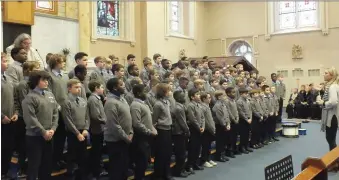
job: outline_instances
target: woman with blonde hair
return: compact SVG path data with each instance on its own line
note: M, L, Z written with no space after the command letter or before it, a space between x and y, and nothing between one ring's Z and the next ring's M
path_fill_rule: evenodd
M337 70L333 67L332 68L326 69L324 74L325 86L325 90L323 98L324 101L322 115L322 125L321 130L326 132L326 139L329 145L329 149L332 150L337 147L336 142L336 136L338 128L339 120L339 103L338 105L339 97L339 89L338 80L339 82L338 74Z

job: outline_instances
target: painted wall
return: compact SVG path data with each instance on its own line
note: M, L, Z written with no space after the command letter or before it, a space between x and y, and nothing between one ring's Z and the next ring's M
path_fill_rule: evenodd
M196 2L196 13L195 36L195 40L173 37L166 37L165 30L165 2L147 2L147 53L149 57L152 57L154 53L160 53L166 58L171 60L176 63L179 58L179 53L180 49L185 49L187 56L192 57L197 57L206 55L205 42L205 34L204 17L205 13L204 6L205 2Z
M238 39L244 39L252 45L257 53L255 56L255 64L259 69L260 73L268 77L273 72L280 70L288 70L288 77L285 78L289 89L297 86L297 79L299 79L299 85L306 83L316 82L317 83L322 81L322 73L324 68L334 66L339 69L339 13L339 2L329 2L328 9L329 35L324 36L321 31L317 31L287 34L272 35L270 40L265 40L265 2L205 2L205 24L206 28L207 46L208 56L219 56L224 53L226 54L227 47L234 41ZM292 60L292 47L295 43L303 48L303 60ZM321 73L319 77L308 77L308 69L321 69ZM292 77L292 70L295 68L301 68L304 72L304 77Z

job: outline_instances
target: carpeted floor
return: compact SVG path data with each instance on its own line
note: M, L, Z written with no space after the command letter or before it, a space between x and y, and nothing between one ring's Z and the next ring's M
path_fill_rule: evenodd
M265 180L264 170L266 166L291 154L293 159L294 173L295 175L299 173L301 169L301 164L308 156L319 157L323 156L328 150L328 146L323 132L320 132L320 125L317 123L309 123L307 124L302 124L302 128L307 129L307 135L296 138L280 138L281 141L271 144L250 154L238 156L237 158L225 163L218 163L217 167L198 172L195 174L185 179L190 180L206 180L204 179L223 180L227 179L234 180L246 180L250 179L255 180ZM339 174L329 173L329 180L339 180ZM339 142L339 138L337 135L337 142Z

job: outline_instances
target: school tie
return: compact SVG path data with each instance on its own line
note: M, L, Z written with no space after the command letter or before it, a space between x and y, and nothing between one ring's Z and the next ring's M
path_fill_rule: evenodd
M60 77L62 77L62 74L60 73L57 75Z
M103 76L103 72L101 71L100 75L101 73L101 76Z
M79 106L79 98L77 96L76 101L76 102Z
M6 76L4 74L2 75L4 80L6 81Z
M43 95L44 97L45 93L44 90L43 92L42 90L41 95Z

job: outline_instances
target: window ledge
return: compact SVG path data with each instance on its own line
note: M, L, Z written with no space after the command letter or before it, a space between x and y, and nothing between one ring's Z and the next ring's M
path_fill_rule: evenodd
M304 28L300 29L293 29L285 30L274 32L270 35L288 34L298 33L305 32L320 31L321 31L321 28Z
M130 43L131 46L134 47L136 42L134 40L130 40L117 38L113 38L99 37L93 38L92 36L91 41L92 43L96 43L97 40L108 41L118 42L125 43Z
M194 40L194 38L189 36L187 36L180 34L169 34L164 37L166 38L170 37L177 38L186 39L190 40Z

